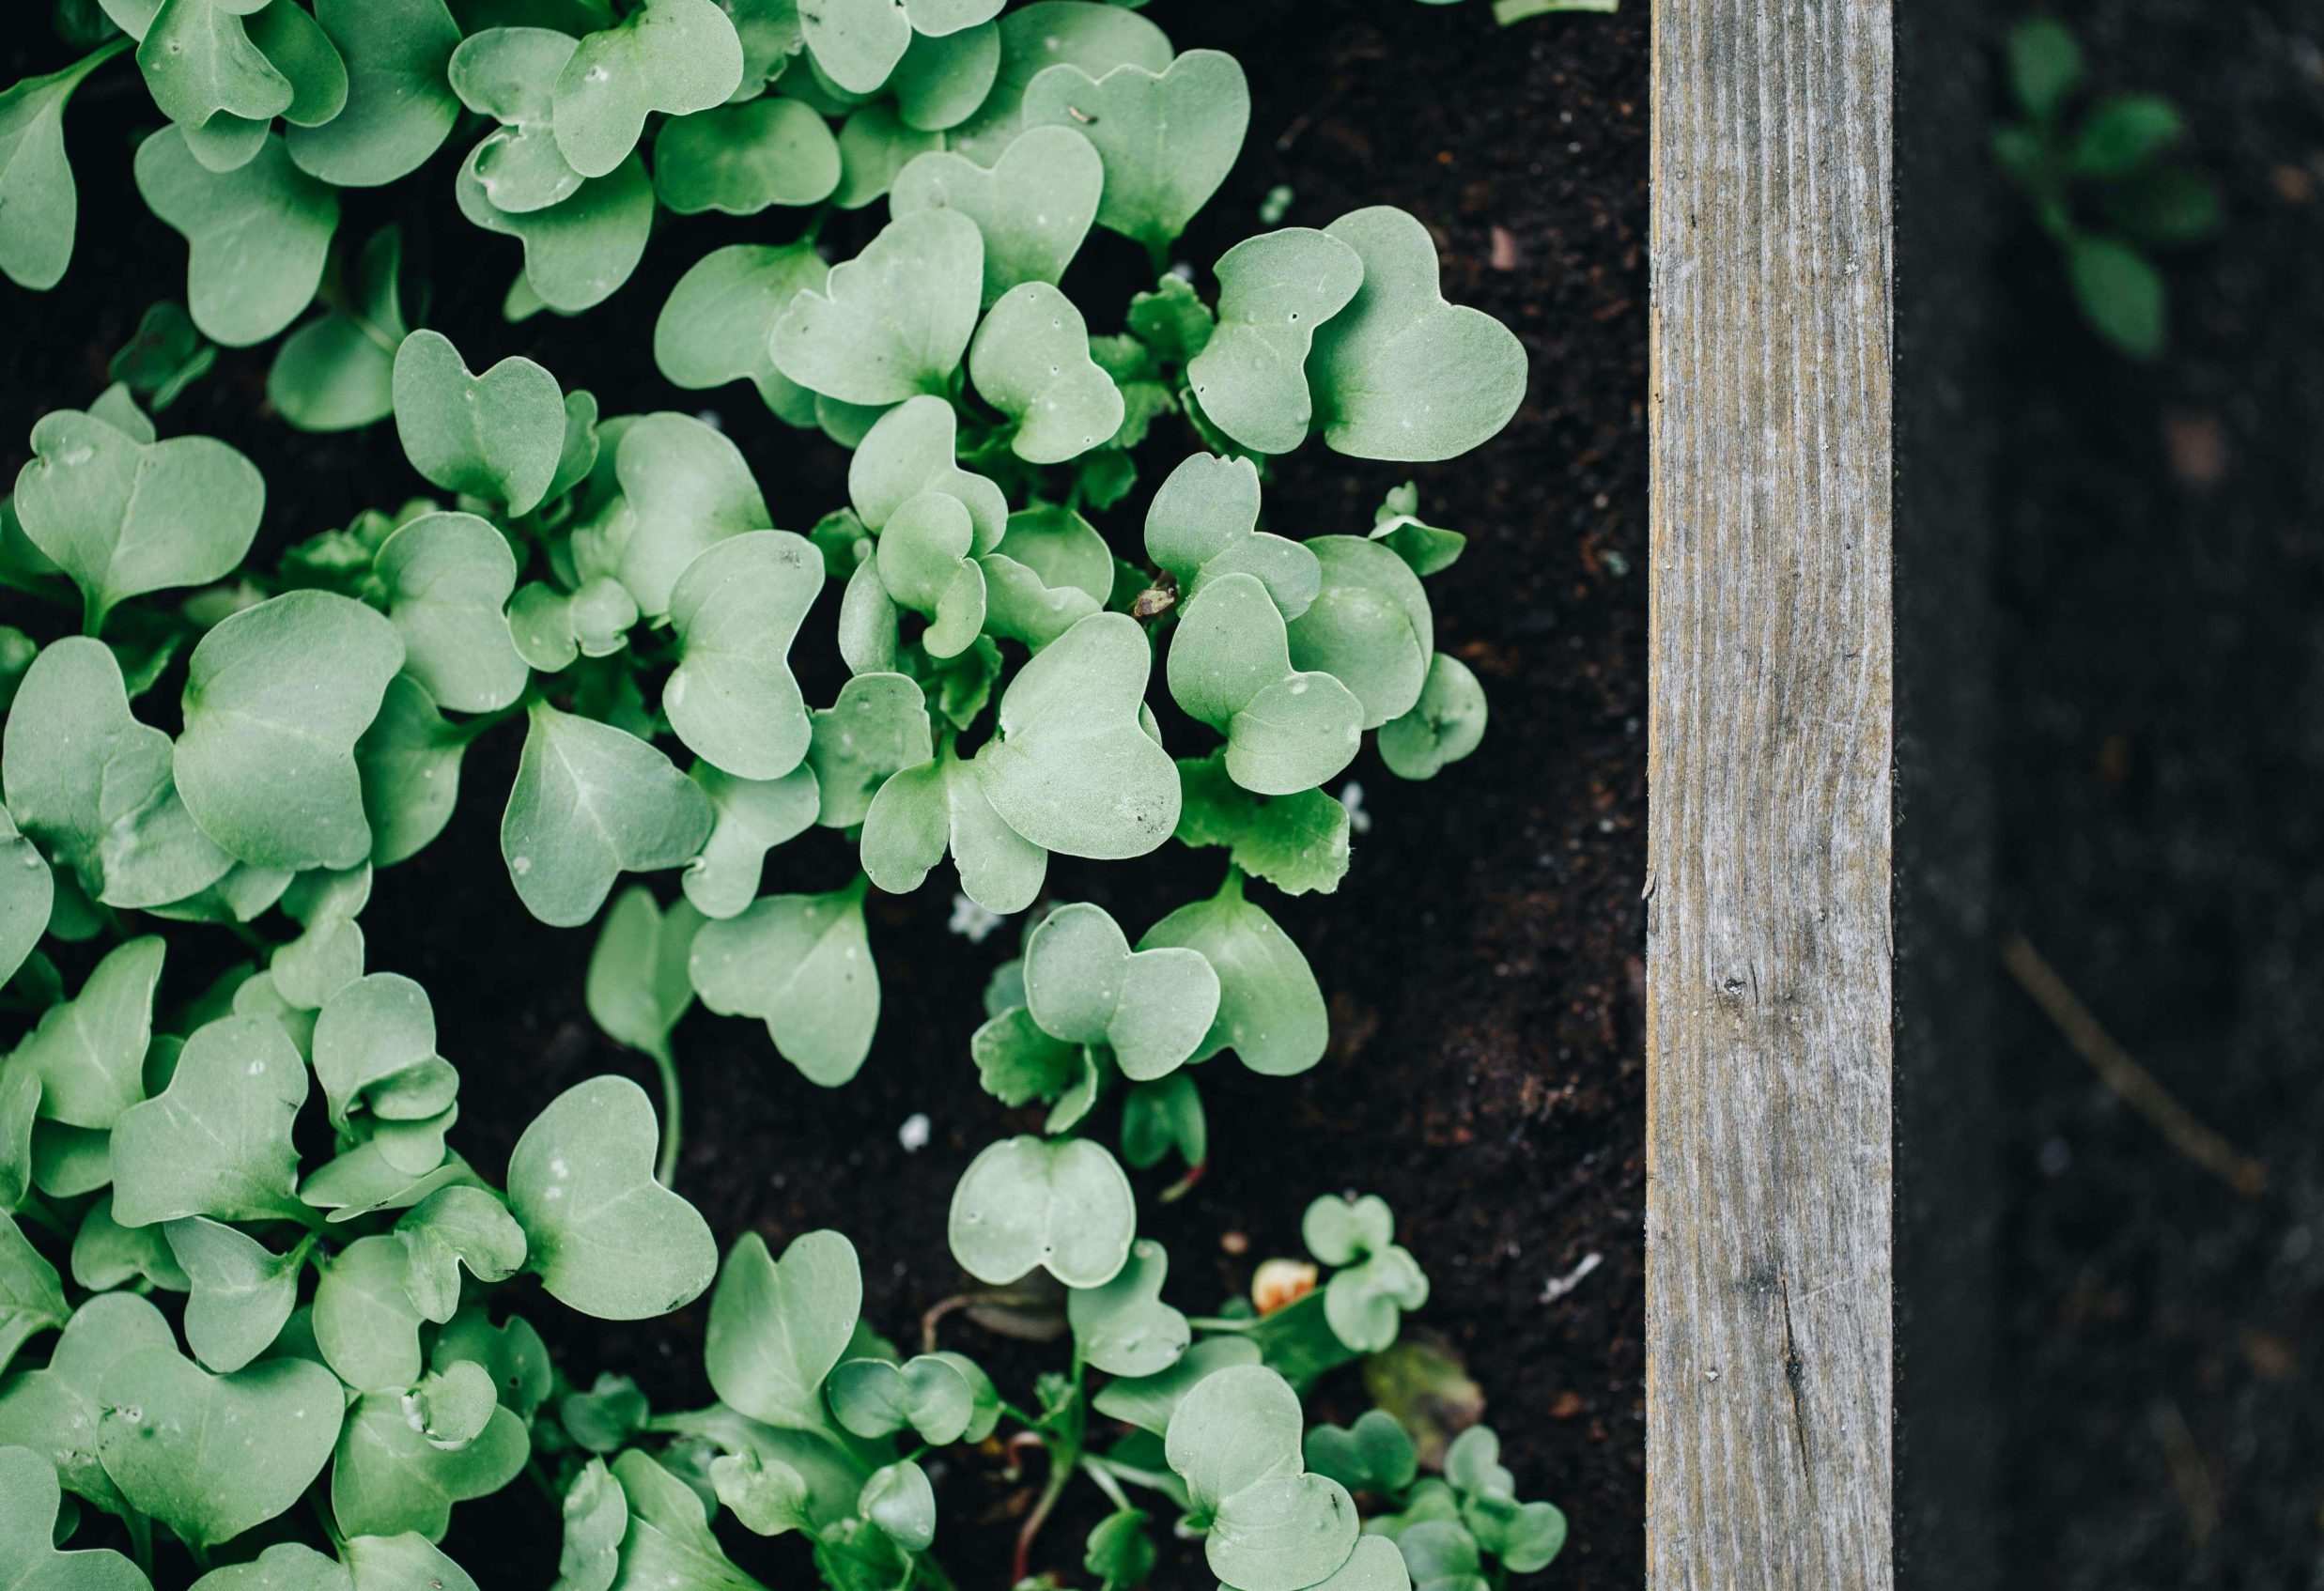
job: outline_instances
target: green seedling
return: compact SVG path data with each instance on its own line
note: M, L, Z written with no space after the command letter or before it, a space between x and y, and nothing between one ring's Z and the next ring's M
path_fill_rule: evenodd
M835 1591L948 1584L937 1477L954 1447L1040 1458L1008 1584L1034 1579L1044 1524L1079 1486L1096 1528L1060 1551L1113 1591L1152 1583L1163 1530L1193 1534L1228 1591L1464 1591L1548 1561L1564 1528L1472 1433L1424 1478L1386 1413L1304 1439L1304 1393L1354 1365L1387 1386L1428 1283L1378 1201L1321 1200L1307 1223L1325 1285L1276 1312L1192 1310L1138 1194L1169 1163L1183 1194L1214 1151L1199 1068L1227 1051L1265 1077L1321 1065L1331 1038L1324 988L1260 891L1329 894L1350 866L1350 813L1329 792L1371 731L1391 771L1424 779L1475 749L1486 718L1476 675L1441 653L1424 588L1463 548L1400 487L1370 524L1270 523L1261 461L1307 444L1389 460L1449 458L1498 430L1524 392L1523 348L1488 317L1444 301L1427 229L1389 209L1266 234L1107 306L1067 289L1093 225L1167 258L1241 153L1249 93L1230 56L1175 49L1152 16L1090 0L108 0L75 31L84 59L0 94L0 271L39 289L68 269L75 202L61 133L67 98L102 75L152 100L132 163L145 202L187 241L186 307L155 306L96 399L43 417L0 516L0 579L27 598L24 626L0 630L0 969L21 1026L0 1064L0 1536L46 1584L475 1588L441 1548L469 1500L535 1483L559 1504L566 1588L757 1585L720 1545L718 1509L754 1535L792 1535ZM948 1246L973 1284L899 1351L867 1320L857 1252L836 1232L742 1236L725 1259L685 1197L679 1035L693 1008L754 1020L810 1083L839 1088L871 1060L888 977L922 986L900 916L948 900L947 859L981 928L1015 916L1020 944L966 1045L997 1111L948 1211ZM374 889L461 818L460 787L500 817L511 888L543 931L596 924L583 991L592 1020L661 1091L602 1076L566 1089L518 1135L501 1184L462 1155L461 1027L378 935ZM463 349L428 326L429 286L396 225L338 240L343 188L381 188L389 210L439 177L509 276L504 316L591 314L704 211L751 217L767 239L702 252L653 316L657 365L689 389L745 380L803 446L849 448L844 502L798 505L710 413L627 412L485 337ZM239 451L152 424L216 351L277 339L265 385L276 417L307 432L393 425L410 469L345 525L262 545L266 483ZM712 1284L704 1409L658 1409L617 1366L566 1377L512 1304L528 1297L625 1321L686 1308ZM1055 902L1051 855L1105 864L1171 842L1226 851L1225 883L1132 937L1097 904ZM1037 1378L1002 1385L937 1332L992 1322L1060 1346ZM824 239L826 216L888 200L887 223L851 255ZM835 584L837 663L812 651L824 585ZM854 850L860 873L813 875L833 842Z
M2003 39L2005 76L2016 118L1992 130L1993 155L2031 205L2037 224L2056 245L2070 293L2086 324L2116 350L2134 360L2152 361L2168 347L2168 284L2150 253L2196 245L2215 234L2223 220L2218 196L2206 177L2176 156L2186 136L2185 117L2167 98L2145 93L2099 94L2076 116L2087 77L2083 53L2070 29L2053 17L2035 16L2015 23Z

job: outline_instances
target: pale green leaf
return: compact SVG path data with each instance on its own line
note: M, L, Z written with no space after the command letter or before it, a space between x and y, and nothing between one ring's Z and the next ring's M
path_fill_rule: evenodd
M776 205L796 207L814 204L829 196L840 183L841 157L838 143L821 116L796 100L766 98L705 110L667 122L655 142L655 184L663 204L677 214L692 214L711 210L750 216Z
M1103 162L1088 140L1072 128L1046 127L1028 130L1009 144L993 168L983 167L954 150L918 155L896 175L889 198L894 217L940 208L957 210L976 223L984 242L983 301L989 304L1021 283L1057 283L1079 249L1096 214L1105 178Z
M343 1389L328 1369L302 1358L268 1358L228 1375L212 1376L167 1347L130 1353L110 1366L101 1382L101 1417L97 1446L106 1471L132 1507L157 1520L196 1550L207 1550L292 1508L329 1460L341 1424Z
M553 92L553 125L557 143L568 163L585 178L602 177L612 171L633 151L650 112L684 116L722 104L740 85L743 64L741 44L731 21L713 0L646 0L619 23L586 36L560 71Z
M862 914L863 882L827 894L767 896L735 918L707 922L693 939L690 977L706 1008L718 1013L763 1019L778 1051L813 1083L834 1088L852 1078L868 1054L879 1012L880 988Z
M848 1240L835 1231L810 1231L792 1241L779 1262L771 1259L763 1239L753 1231L738 1240L728 1256L710 1306L704 1355L712 1388L727 1406L767 1425L812 1431L826 1429L822 1400L823 1382L844 1354L858 1326L862 1293L858 1258Z
M1216 190L1239 154L1249 117L1249 94L1243 70L1233 57L1215 50L1194 50L1179 55L1159 72L1136 65L1118 66L1095 79L1073 64L1048 67L1026 85L1022 114L1026 126L1075 126L1096 147L1107 175L1096 222L1144 244L1158 257Z
M740 779L776 780L801 764L812 736L805 702L791 670L788 654L799 626L825 583L821 559L807 539L786 532L756 530L724 540L695 556L671 589L668 612L680 642L679 662L663 687L662 709L677 737L705 761Z
M566 430L564 401L554 376L531 360L512 356L473 376L452 341L430 329L406 336L395 357L394 399L398 436L415 471L446 490L502 502L511 515L526 514L541 502L557 470Z
M230 173L212 173L195 160L179 128L166 127L145 139L134 161L137 188L153 214L186 238L190 252L186 294L192 317L204 334L224 346L239 348L263 341L288 327L314 299L340 213L335 193L293 164L281 140L270 137L253 159Z
M297 1218L304 1213L294 1193L299 1158L291 1137L293 1121L309 1090L305 1061L279 1024L262 1017L237 1014L207 1023L188 1039L168 1086L162 1093L123 1112L113 1127L115 1219L128 1228L197 1215L231 1221Z
M1216 971L1221 987L1216 1017L1195 1057L1200 1059L1232 1047L1250 1070L1272 1076L1293 1075L1319 1062L1328 1041L1329 1026L1325 1003L1308 963L1295 945L1264 911L1246 899L1240 874L1232 874L1216 898L1182 906L1156 923L1139 941L1140 948L1182 947L1199 951Z
M668 1313L686 1305L708 1286L717 1269L716 1248L706 1226L688 1202L653 1181L657 1132L653 1106L636 1084L607 1075L578 1085L558 1097L527 1127L511 1154L506 1186L510 1208L526 1235L527 1268L538 1274L550 1293L571 1307L602 1320L632 1320Z
M543 703L529 708L530 729L501 828L502 850L519 895L536 919L559 926L576 926L593 918L621 872L651 872L683 865L700 850L715 822L711 802L658 749L620 729L559 711Z
M1203 413L1239 444L1263 454L1287 453L1306 440L1313 414L1305 368L1315 331L1347 305L1363 283L1364 263L1352 247L1327 233L1310 228L1287 228L1246 239L1219 258L1215 269L1220 285L1216 329L1187 367L1187 378Z
M1425 226L1402 209L1384 206L1355 210L1325 229L1361 255L1365 274L1355 299L1318 332L1306 370L1327 446L1353 456L1405 461L1449 459L1480 445L1505 426L1526 394L1526 356L1515 334L1482 311L1449 304L1440 294L1436 248Z
M345 869L367 859L373 844L352 748L379 711L387 685L403 665L404 646L393 625L372 610L346 597L317 591L293 591L238 612L209 630L193 651L183 698L185 728L176 746L174 770L179 795L202 829L236 858L258 867Z
M1128 1260L1135 1233L1136 1209L1127 1179L1110 1154L1088 1139L1047 1140L1023 1135L991 1144L969 1165L955 1191L948 1221L948 1238L954 1257L976 1279L997 1287L1014 1283L1038 1266L1071 1287L1098 1287L1112 1279Z
M348 100L339 114L321 125L288 129L289 155L300 168L337 187L382 186L413 172L444 142L461 109L445 76L448 63L462 36L442 0L314 0L317 19L344 60L349 78Z
M968 343L976 319L982 286L982 239L973 222L953 211L916 212L891 221L855 258L833 267L825 289L801 291L776 323L771 355L778 369L803 387L851 404L875 405L899 402L923 391L941 394Z
M1010 449L1019 457L1035 464L1061 463L1108 440L1123 423L1124 399L1113 381L1090 357L1087 328L1078 310L1065 295L1048 283L1034 281L1009 289L991 308L975 336L969 354L970 374L980 394L1016 424Z

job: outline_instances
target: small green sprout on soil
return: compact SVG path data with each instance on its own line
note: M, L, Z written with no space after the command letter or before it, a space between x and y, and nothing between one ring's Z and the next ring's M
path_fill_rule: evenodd
M2186 135L2184 118L2169 99L2150 93L2087 94L2083 50L2065 23L2038 15L2015 23L2005 39L2002 63L2015 118L1994 129L1991 147L2004 170L2024 194L2040 227L2055 243L2074 302L2092 330L2125 356L2143 361L2159 358L2169 342L2168 287L2151 251L2185 248L2211 238L2221 224L2220 200L2206 177L2176 155Z
M1201 1070L1223 1056L1268 1079L1325 1063L1330 1008L1272 897L1331 894L1350 866L1350 810L1326 791L1371 747L1392 775L1428 780L1477 750L1487 724L1480 682L1439 643L1430 589L1464 549L1397 469L1370 525L1274 512L1273 460L1308 444L1393 466L1452 459L1494 437L1525 395L1526 350L1499 321L1443 296L1436 243L1419 219L1378 206L1182 262L1181 238L1240 156L1251 101L1232 56L1175 46L1141 10L1074 0L73 0L55 20L82 58L0 95L0 272L39 290L70 268L77 204L63 113L87 80L144 87L136 188L186 247L184 299L152 305L97 395L67 394L39 421L0 517L0 580L25 626L0 628L0 1582L9 1585L474 1591L442 1549L456 1507L519 1485L561 1512L560 1591L753 1591L736 1542L796 1535L835 1591L943 1591L964 1472L1019 1494L1013 1583L1145 1586L1189 1539L1228 1591L1478 1591L1550 1562L1563 1517L1519 1495L1464 1373L1405 1331L1431 1289L1379 1197L1325 1196L1250 1295L1190 1308L1140 1203L1177 1197L1209 1164ZM994 1137L961 1175L943 1226L967 1285L900 1348L866 1321L858 1251L836 1231L718 1242L685 1196L678 1030L693 1008L749 1022L813 1085L844 1087L872 1057L882 1015L880 893L945 904L957 897L1021 947L953 1035L993 1102ZM365 936L374 879L493 808L509 890L543 925L595 928L586 1009L659 1083L583 1080L525 1126L500 1177L464 1157L457 1012ZM587 313L705 210L763 219L768 239L704 251L654 312L653 357L684 388L747 387L807 447L846 451L845 500L782 528L746 454L708 416L638 411L444 334L412 260L470 252L509 270L505 317ZM294 540L268 517L267 481L235 446L154 420L226 349L271 344L271 414L308 432L391 425L408 466L349 523ZM658 1319L707 1296L702 1407L658 1409L618 1366L555 1367L530 1318ZM1129 863L1176 842L1198 855L1198 895L1147 921L1062 895L1052 857ZM1049 1369L996 1376L938 1331L1003 1311L1061 1350ZM1311 1426L1303 1399L1323 1378L1359 1365L1380 1405L1345 1429ZM1148 283L1116 301L1077 302L1060 285L1087 248ZM360 239L340 229L345 189L412 198ZM1070 1496L1087 1540L1043 1535Z

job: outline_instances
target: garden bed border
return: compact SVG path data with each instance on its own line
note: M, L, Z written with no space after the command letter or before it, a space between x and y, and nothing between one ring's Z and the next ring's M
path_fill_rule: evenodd
M1651 1591L1752 1587L1882 1588L1894 1585L1892 771L1892 20L1887 0L1652 0L1650 798L1647 898L1647 1547Z

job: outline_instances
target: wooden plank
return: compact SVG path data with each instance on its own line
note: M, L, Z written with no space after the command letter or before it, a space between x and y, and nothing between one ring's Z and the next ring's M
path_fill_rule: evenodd
M1893 1585L1891 1139L1891 15L1884 0L1654 0L1653 18L1650 831L1648 1021L1648 1583L1656 1591L1801 1586L1831 1591Z

